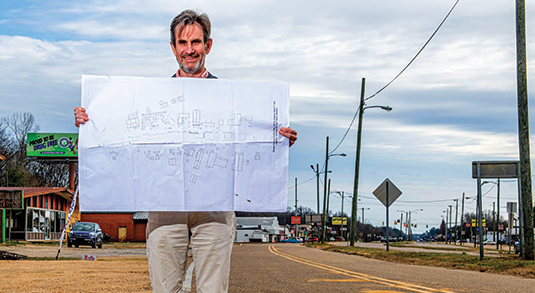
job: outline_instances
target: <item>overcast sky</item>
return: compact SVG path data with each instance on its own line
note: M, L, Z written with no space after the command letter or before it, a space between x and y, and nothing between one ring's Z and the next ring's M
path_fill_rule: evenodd
M2 0L0 7L0 117L20 112L33 112L42 132L74 132L72 108L80 103L81 74L169 77L178 69L169 44L169 24L175 15L188 8L207 13L212 21L213 48L207 58L207 69L220 78L231 79L288 82L291 90L291 126L298 131L299 139L290 152L289 186L298 180L298 204L316 209L316 178L309 165L324 165L326 136L330 137L331 150L339 143L357 109L362 77L366 78L366 96L372 95L395 77L425 43L454 4L456 0L310 1L228 1L126 0L46 1ZM476 183L471 177L471 162L475 160L518 160L518 154L514 1L461 0L438 33L412 65L392 84L375 97L367 101L367 105L390 105L394 110L367 109L364 116L359 194L359 207L365 207L365 222L378 226L385 220L385 208L371 193L385 178L390 178L404 193L390 208L391 225L399 216L398 210L425 210L412 214L412 223L418 223L417 232L425 231L425 226L438 227L447 208L466 192L465 211L474 212ZM352 194L355 163L356 123L335 153L347 153L347 157L330 157L329 166L332 189ZM528 72L532 70L532 61L535 5L528 3L526 7L527 22ZM517 199L516 181L502 181L501 205ZM492 202L496 200L496 189L492 183L483 186L485 209L492 209ZM341 210L341 200L337 194L332 194L330 208L334 212ZM295 190L290 187L288 205L294 206ZM345 198L344 211L350 211L350 198Z

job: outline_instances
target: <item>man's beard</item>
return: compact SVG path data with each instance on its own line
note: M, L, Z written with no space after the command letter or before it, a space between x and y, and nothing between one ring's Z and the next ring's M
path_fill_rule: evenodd
M183 63L179 61L179 66L181 70L189 74L194 74L198 72L202 67L204 62L204 57L200 59L195 67L191 69L186 67ZM184 58L183 56L182 59Z

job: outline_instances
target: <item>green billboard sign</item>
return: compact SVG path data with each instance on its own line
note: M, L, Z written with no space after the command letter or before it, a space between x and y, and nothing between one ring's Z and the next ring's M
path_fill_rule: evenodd
M27 157L32 157L44 159L73 158L77 158L78 154L78 133L27 133L27 151L26 153Z

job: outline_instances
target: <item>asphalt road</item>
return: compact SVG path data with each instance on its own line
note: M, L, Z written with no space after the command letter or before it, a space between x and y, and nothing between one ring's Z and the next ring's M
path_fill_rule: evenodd
M353 255L323 251L318 249L305 247L300 244L244 244L234 246L232 258L230 285L229 292L483 292L487 293L498 292L535 292L535 280L522 278L467 271L399 264L375 260Z

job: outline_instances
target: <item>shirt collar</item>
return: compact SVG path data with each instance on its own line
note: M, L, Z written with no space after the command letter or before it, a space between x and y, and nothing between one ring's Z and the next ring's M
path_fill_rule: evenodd
M209 74L206 68L205 67L202 73L199 77L200 78L207 78ZM178 69L176 73L176 77L181 77L180 74L180 69Z

